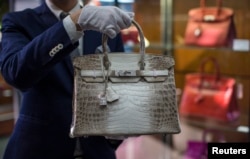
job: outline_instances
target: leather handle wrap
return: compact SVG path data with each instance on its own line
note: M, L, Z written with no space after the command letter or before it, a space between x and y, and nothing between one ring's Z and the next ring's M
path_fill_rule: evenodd
M144 70L145 64L144 60L145 52L145 41L143 32L139 24L134 20L133 19L132 23L137 29L139 34L140 40L140 50L139 52L141 56L139 63L138 61L140 68L140 70ZM102 47L104 56L103 59L103 63L106 70L108 69L111 64L109 60L107 50L107 46L108 36L105 34L103 34L102 37Z

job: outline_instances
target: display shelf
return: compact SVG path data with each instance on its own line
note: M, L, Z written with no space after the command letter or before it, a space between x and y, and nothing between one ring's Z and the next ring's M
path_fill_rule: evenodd
M190 50L194 49L199 50L208 50L212 51L210 50L214 51L212 50L223 52L239 53L250 53L250 49L249 51L233 50L235 49L228 47L222 47L218 48L214 47L210 47L194 46L182 44L177 44L172 48L177 49L185 49Z
M235 50L231 48L222 47L218 48L214 47L206 47L194 46L190 46L183 44L178 44L171 47L170 47L167 45L159 43L150 43L148 47L146 47L146 52L147 54L147 50L157 50L161 51L161 53L166 51L167 52L172 49L175 50L177 50L184 49L188 51L189 50L197 50L195 51L203 50L215 52L225 52L229 53L246 54L250 54L250 51L247 51ZM137 49L138 50L140 46L137 44L133 46L133 49ZM244 56L248 56L250 55L246 55Z
M193 117L180 117L180 119L183 123L188 124L190 124L197 127L204 128L204 127L210 129L214 129L228 132L232 132L247 133L245 134L249 133L249 128L247 124L249 123L246 123L243 125L240 124L242 123L238 120L226 123L215 121L211 119L205 119ZM243 118L248 118L248 116L244 116Z

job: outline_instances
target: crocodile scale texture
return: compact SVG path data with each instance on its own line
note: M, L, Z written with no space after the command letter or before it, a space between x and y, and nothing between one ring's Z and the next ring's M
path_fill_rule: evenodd
M98 77L94 76L86 78L80 72L85 70L100 71L103 69L102 64L103 55L99 54L92 54L76 57L73 62L74 70L74 85L73 108L73 116L70 133L70 137L88 136L92 135L113 136L128 136L163 133L165 134L180 133L180 129L179 116L176 98L176 89L174 75L174 59L169 56L161 56L149 54L145 54L144 59L145 66L144 70L154 71L155 70L168 70L168 74L157 80L157 75L154 74L150 77L136 76L120 76L108 78L107 87L113 91L119 98L111 102L107 101L106 105L100 105L100 96L105 90L105 81L103 76ZM141 55L137 53L110 53L108 56L111 63L110 70L141 70L137 62L141 60Z

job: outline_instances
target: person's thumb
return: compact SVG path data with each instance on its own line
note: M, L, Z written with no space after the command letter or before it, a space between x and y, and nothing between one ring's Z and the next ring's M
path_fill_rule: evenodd
M103 33L107 35L112 39L116 37L117 33L114 29L110 28L106 30L103 32Z
M128 16L132 19L134 19L135 13L133 12L127 12Z

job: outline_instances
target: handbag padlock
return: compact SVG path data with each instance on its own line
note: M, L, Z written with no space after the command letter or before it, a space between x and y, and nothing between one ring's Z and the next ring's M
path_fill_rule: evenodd
M99 105L102 106L107 106L107 102L106 95L102 93L98 95L99 101Z

